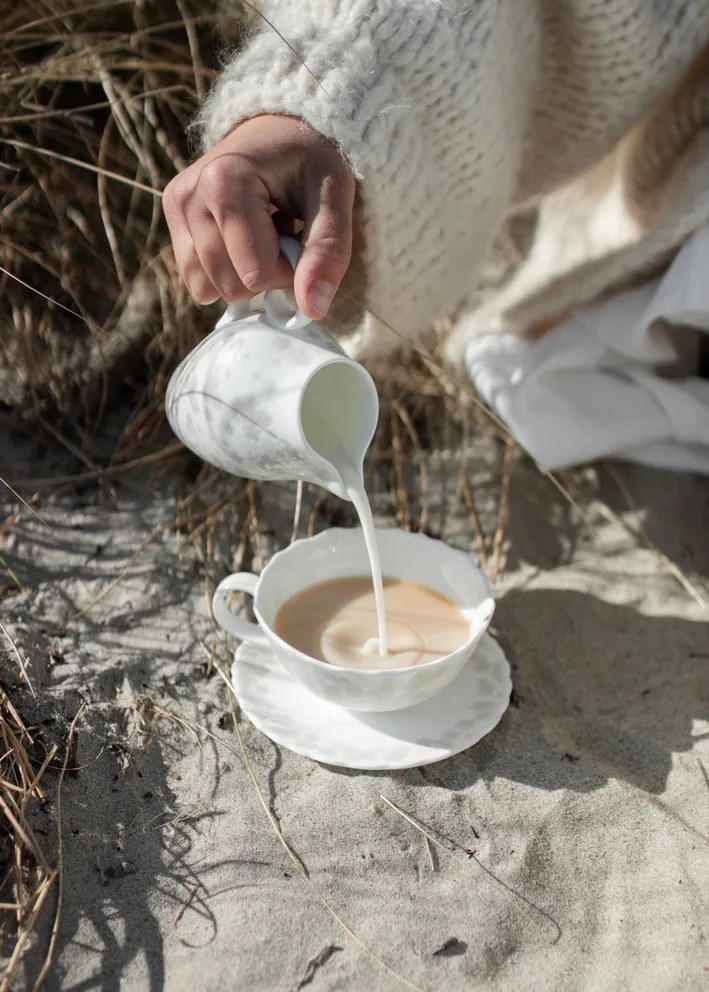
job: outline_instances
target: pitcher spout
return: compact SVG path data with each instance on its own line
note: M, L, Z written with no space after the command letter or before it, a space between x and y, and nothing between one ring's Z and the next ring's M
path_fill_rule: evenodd
M300 406L300 427L305 445L313 452L314 462L319 461L318 483L343 499L350 499L349 492L352 486L361 483L364 457L374 435L378 419L378 396L373 380L363 366L343 356L332 360L314 371L303 389Z

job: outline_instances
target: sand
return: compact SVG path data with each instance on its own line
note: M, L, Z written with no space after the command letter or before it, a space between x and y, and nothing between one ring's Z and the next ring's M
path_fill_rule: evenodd
M66 745L67 725L83 702L76 749L62 788L63 898L55 962L46 988L68 990L387 990L700 990L709 984L707 937L709 874L709 616L671 572L666 555L709 597L709 481L634 468L598 466L567 478L589 519L585 523L524 458L513 461L503 567L496 584L495 632L512 662L515 693L496 731L462 755L428 767L393 773L353 773L317 764L276 746L241 718L235 734L227 691L209 663L228 663L229 645L216 631L205 604L211 587L232 568L242 507L207 540L205 532L192 546L171 529L178 497L174 484L132 474L118 481L38 489L45 525L25 511L0 534L0 550L29 592L3 598L1 617L25 657L36 698L19 681L16 661L6 642L0 650L1 673L26 721L37 724L42 742ZM461 453L454 450L431 459L430 521L452 544L472 549L472 522L462 503L443 514L441 495L454 489ZM482 528L490 536L496 525L500 447L483 437L467 451ZM0 474L17 478L57 473L66 461L11 432L0 420ZM294 487L282 484L262 491L260 558L265 558L290 536ZM34 819L56 864L56 769L48 777L49 800ZM55 901L15 983L18 989L30 984L46 951ZM631 533L640 519L659 548L654 551ZM385 800L423 824L435 841L429 852L425 836ZM376 507L380 523L392 524L390 504L383 495ZM639 512L630 511L616 484L618 476L633 495Z

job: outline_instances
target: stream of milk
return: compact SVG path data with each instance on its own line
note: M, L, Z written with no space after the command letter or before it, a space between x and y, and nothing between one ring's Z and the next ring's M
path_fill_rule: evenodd
M329 461L337 471L357 512L365 541L372 577L377 616L378 638L376 643L368 642L366 649L374 655L387 656L388 648L382 571L373 517L364 484L362 469L356 462L362 453L352 451L352 423L356 414L355 404L362 399L361 390L356 387L350 370L346 366L334 364L326 367L316 374L313 382L306 390L301 408L301 424L306 438L311 447Z

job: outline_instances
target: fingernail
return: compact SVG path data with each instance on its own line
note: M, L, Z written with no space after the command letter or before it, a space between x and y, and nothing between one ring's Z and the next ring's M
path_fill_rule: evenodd
M313 284L311 291L311 305L314 312L319 316L325 316L328 311L336 290L334 285L325 281L316 280Z

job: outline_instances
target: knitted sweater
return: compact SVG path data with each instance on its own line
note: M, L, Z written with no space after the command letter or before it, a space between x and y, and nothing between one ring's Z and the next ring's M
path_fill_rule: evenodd
M362 236L360 265L354 264L343 290L369 311L349 345L359 355L381 351L393 337L373 314L409 338L470 300L482 263L509 212L529 203L541 204L535 243L514 279L480 314L460 317L457 340L490 326L523 329L589 300L662 262L692 230L709 219L709 72L698 57L709 40L708 0L355 0L265 0L260 7L269 21L225 67L199 117L204 149L211 147L243 119L266 112L298 116L339 145L359 182L358 215Z

